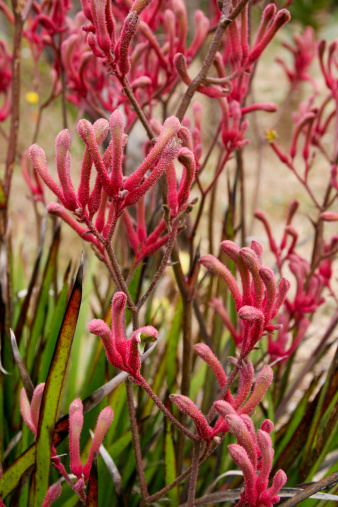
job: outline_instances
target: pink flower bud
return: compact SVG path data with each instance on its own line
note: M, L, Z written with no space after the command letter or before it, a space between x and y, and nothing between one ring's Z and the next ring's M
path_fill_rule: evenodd
M271 439L268 433L259 429L257 432L257 440L258 446L261 452L262 457L261 461L262 465L261 467L260 474L257 481L257 488L258 494L263 493L267 488L269 480L269 476L271 471L273 456L273 452Z
M250 65L256 61L261 55L267 46L271 41L279 29L287 23L290 19L290 13L285 9L281 9L277 14L274 19L271 26L265 33L261 40L255 44L249 56L248 65Z
M20 411L23 419L30 430L35 434L37 433L37 427L34 425L31 414L31 410L30 403L27 396L26 392L24 388L23 387L20 393Z
M239 317L243 320L251 322L255 322L259 321L264 320L264 316L262 312L258 309L252 306L242 306L238 312Z
M182 141L182 145L187 148L191 151L193 151L193 143L190 131L187 127L183 126L181 126L177 134L178 138Z
M139 372L141 367L141 363L139 350L138 346L141 341L141 337L140 339L141 333L148 336L157 339L158 335L158 331L154 327L150 326L145 326L133 332L130 338L130 348L128 360L128 365L133 372L136 379L139 375Z
M200 343L194 346L195 351L208 365L212 369L221 388L226 384L227 378L225 374L224 370L221 364L210 348L206 344Z
M70 137L69 132L66 128L58 134L55 141L56 155L56 165L59 178L62 189L63 190L64 198L67 202L70 210L74 211L78 206L76 196L71 180L70 175L70 155L68 151L70 146Z
M308 112L301 117L297 124L293 133L289 152L292 159L296 156L297 150L297 145L298 139L302 130L309 122L313 121L316 116L316 114L312 112Z
M85 143L88 148L96 169L100 177L102 186L109 197L111 197L114 195L110 185L110 179L107 173L107 170L103 161L100 154L97 142L96 141L94 129L90 122L83 119L78 122L77 130L80 136Z
M234 409L239 409L243 403L244 403L248 396L251 391L254 375L254 369L252 364L250 360L246 358L243 363L239 372L238 393L233 403Z
M129 72L130 68L129 49L130 43L132 39L136 33L138 29L140 24L140 20L137 14L138 13L134 11L130 12L126 19L125 19L120 38L117 44L116 51L116 55L120 72L124 76Z
M117 109L111 114L110 120L110 129L112 137L112 147L113 155L112 162L111 185L113 189L115 194L117 194L121 188L123 179L122 172L123 141L125 122L123 114Z
M205 40L209 29L210 23L209 19L207 18L201 10L196 10L194 18L195 24L195 30L194 37L186 53L188 58L192 58L196 53L199 48Z
M244 448L237 444L231 444L227 446L231 456L234 461L242 471L244 476L245 490L245 498L250 507L255 507L257 498L256 485L257 479L256 477L255 468L252 464L249 458L247 453Z
M60 200L63 204L65 202L62 190L60 188L56 183L52 177L51 177L47 168L46 161L46 157L44 151L36 143L29 148L29 155L32 161L34 169L37 171L41 178L48 187Z
M192 81L188 73L187 65L186 60L183 54L181 53L177 53L174 58L173 62L175 66L177 72L183 83L187 85L188 87L191 82Z
M97 246L99 250L103 250L101 246L97 239L91 234L87 234L87 229L81 226L73 217L69 215L66 211L60 204L52 202L47 207L47 212L48 212L59 217L69 225L79 236L86 241L92 242Z
M233 242L229 240L221 242L221 247L224 252L234 263L240 274L242 283L243 303L244 305L252 303L251 299L250 288L250 273L246 265L240 255L240 250L238 246Z
M261 265L263 261L263 249L262 245L258 242L254 240L253 239L250 246L252 250L256 253L260 265Z
M93 23L92 11L91 9L90 0L81 0L81 2L83 13L84 13L86 18Z
M172 402L176 404L181 412L190 416L193 420L195 424L198 433L200 437L207 441L209 441L213 433L211 428L208 424L204 416L200 410L196 406L187 396L171 394L169 397Z
M97 215L95 222L95 226L98 232L102 232L104 228L105 224L105 216L107 205L107 196L104 192L103 194L100 190L100 194L99 199L101 199Z
M220 415L225 418L226 416L231 415L236 415L236 411L232 406L231 404L225 401L221 400L217 401L215 401L214 404L215 408Z
M162 233L166 228L167 226L163 218L158 225L150 235L148 236L147 243L148 244L155 242L160 237Z
M264 431L270 435L274 428L274 425L272 421L268 419L267 419L263 421L261 425L261 430Z
M120 369L124 369L123 359L120 353L117 349L115 345L114 335L107 325L104 321L98 319L94 319L88 324L88 328L91 333L96 335L100 337L102 341L106 354L108 362L112 365Z
M272 317L273 318L276 316L280 308L284 302L285 300L291 284L290 283L287 279L283 278L282 278L279 283L277 297L273 308Z
M173 162L171 162L168 166L166 171L166 175L168 184L168 204L173 215L176 216L178 212L178 201L177 186L175 166Z
M273 377L273 373L271 368L266 364L259 373L257 377L252 395L242 408L237 412L240 414L250 414L257 406L260 403L264 396L272 381Z
M243 116L254 111L259 111L261 110L267 112L275 112L279 109L278 108L276 104L272 102L267 102L263 103L257 103L244 107L241 108L242 117Z
M170 9L166 9L164 13L164 24L167 36L169 40L169 49L168 51L169 61L172 62L174 56L175 50L175 46L174 48L176 30L175 21L175 16L174 12Z
M245 449L253 467L256 467L257 461L257 455L255 442L252 438L250 433L244 421L238 415L231 414L227 416L226 415L226 419L230 432L235 435L238 443Z
M109 54L111 47L111 38L108 32L107 24L106 19L106 8L107 0L91 0L91 11L96 31L97 42L99 46L105 54Z
M83 468L80 455L80 437L82 429L83 423L83 407L82 403L80 399L75 399L71 404L69 408L69 439L70 461L70 470L79 480L82 476Z
M147 235L146 227L145 222L145 215L144 198L142 198L138 201L137 206L137 232L138 238L141 244L145 242Z
M170 236L169 233L160 238L157 242L151 243L147 239L146 245L137 257L139 259L149 257L151 256L168 242Z
M281 162L289 166L290 164L288 156L284 153L281 150L277 143L273 141L270 144L276 154L279 158Z
M259 260L255 252L251 249L245 247L240 250L240 255L242 259L252 275L255 293L254 296L255 306L259 308L262 302L264 290L264 286L262 280L259 275L259 267L260 265Z
M242 304L242 297L240 293L235 279L229 269L213 256L208 254L200 258L200 263L204 266L210 271L214 274L221 277L225 282L229 289L234 299L237 311L239 310Z
M153 170L150 175L143 184L133 191L128 194L123 202L124 207L130 206L136 204L137 201L142 198L145 194L156 182L160 177L166 170L167 168L177 156L180 150L180 146L176 139L171 139L167 144L163 151L162 155L156 166ZM132 178L132 174L128 179L126 183ZM125 183L124 188L127 188Z
M96 36L91 32L89 32L87 38L87 42L95 57L99 58L103 58L104 56L104 54L100 48L98 44Z
M284 471L282 470L278 470L273 479L272 486L261 494L260 500L265 503L266 503L274 499L274 503L279 502L279 497L277 496L276 498L276 496L280 490L285 484L287 481L287 477Z
M187 18L187 14L185 5L182 0L172 0L172 7L178 22L179 32L179 38L176 49L176 53L185 53L185 45L188 27Z
M60 497L62 490L61 484L58 482L49 487L47 491L45 498L43 502L42 507L50 507L52 503L58 499Z
M152 85L152 81L149 77L145 76L140 76L131 82L130 85L133 91L134 91L139 88L145 88Z
M338 213L336 213L331 211L322 212L320 216L322 220L329 222L338 221Z
M110 406L109 406L102 410L98 418L96 427L92 443L90 449L87 462L84 467L83 472L85 480L88 480L92 464L94 453L99 451L103 439L110 425L113 420L114 415L113 411Z
M230 23L228 29L229 33L230 53L231 61L234 68L239 69L243 62L243 47L241 42L239 28L239 24L237 18Z
M273 307L276 297L276 283L274 274L271 268L267 266L261 266L259 269L259 274L263 281L266 288L266 302L264 310L265 326L268 325L271 319Z
M140 184L144 176L148 169L150 169L164 148L172 137L176 134L180 127L180 121L175 117L171 115L165 122L162 128L161 132L155 145L139 168L130 176L127 179L124 185L124 189L130 192L136 189Z
M33 424L37 431L39 422L40 410L42 400L45 384L46 383L40 383L34 390L34 391L31 403L31 416Z
M254 424L252 420L248 415L244 414L243 413L240 417L245 424L250 434L251 438L255 445L256 447L257 442L257 438L255 429Z
M111 314L112 324L112 332L114 336L116 345L120 344L124 345L126 341L123 330L123 323L124 311L127 299L126 295L122 292L116 292L113 297L112 304Z
M257 45L262 39L265 34L268 27L275 16L276 14L277 9L275 4L270 4L264 9L260 25L258 31L257 36L255 41L255 45Z
M92 163L92 159L88 148L86 146L83 158L81 172L81 178L80 183L78 189L78 199L82 206L84 206L88 203L90 188L90 179ZM100 145L106 137L109 129L109 123L104 119L99 119L94 123L93 127L95 134L96 142Z
M190 189L195 175L196 167L195 158L192 152L186 148L181 148L178 155L178 159L185 169L184 173L181 180L178 193L178 201L180 207L184 205L187 201L189 197Z

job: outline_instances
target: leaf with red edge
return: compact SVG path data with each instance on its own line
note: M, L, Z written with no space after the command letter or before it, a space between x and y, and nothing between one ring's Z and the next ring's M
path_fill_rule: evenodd
M42 505L44 499L49 485L49 472L51 465L51 457L54 427L56 422L62 390L66 374L67 366L80 308L82 293L83 261L82 259L77 275L62 323L50 368L48 373L41 405L40 416L36 442L36 447L34 483L34 505Z

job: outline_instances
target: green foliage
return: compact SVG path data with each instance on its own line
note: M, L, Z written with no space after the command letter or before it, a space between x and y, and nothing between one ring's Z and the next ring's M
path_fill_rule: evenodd
M336 8L337 6L334 0L295 0L289 8L293 21L298 21L304 26L311 26L315 28L320 28L318 27L324 22L320 20L321 15L326 15L326 11L329 7Z

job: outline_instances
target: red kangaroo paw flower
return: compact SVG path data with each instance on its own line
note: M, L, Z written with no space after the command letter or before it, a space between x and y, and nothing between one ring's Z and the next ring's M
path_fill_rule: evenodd
M69 439L70 461L70 470L79 480L82 476L83 470L83 466L81 461L80 452L80 437L83 425L83 407L82 403L80 399L75 399L71 404L69 408Z
M219 384L221 388L226 384L227 378L225 374L224 370L221 364L215 355L209 347L202 343L200 343L194 346L195 351L208 365L212 369Z
M273 372L271 368L266 364L259 373L256 380L253 392L251 396L244 406L238 410L238 414L250 414L257 406L263 398L272 381L273 377Z
M195 424L198 433L200 437L209 442L212 437L213 433L212 428L208 424L204 416L200 410L196 406L188 397L181 395L177 395L171 394L169 397L172 402L176 404L181 412L190 416L193 420Z

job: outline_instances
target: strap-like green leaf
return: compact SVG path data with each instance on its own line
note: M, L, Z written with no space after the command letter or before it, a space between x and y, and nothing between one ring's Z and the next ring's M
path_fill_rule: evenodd
M67 307L59 334L50 369L47 378L41 405L40 416L36 444L34 505L42 505L49 485L49 472L51 464L51 458L53 434L55 425L70 352L80 308L82 293L82 284L83 264L81 263Z

